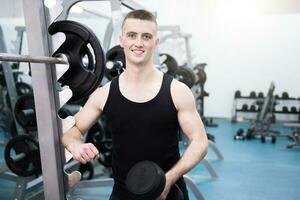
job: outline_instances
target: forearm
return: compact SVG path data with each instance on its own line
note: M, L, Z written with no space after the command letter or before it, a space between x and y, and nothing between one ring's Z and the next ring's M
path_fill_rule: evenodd
M208 146L207 141L203 142L204 141L193 139L190 143L181 158L172 169L167 172L166 175L171 181L173 184L181 177L185 174L200 162L206 155Z
M72 152L72 151L78 144L82 144L83 143L83 139L82 134L79 129L75 126L74 126L65 133L63 134L62 141L63 144L68 151Z

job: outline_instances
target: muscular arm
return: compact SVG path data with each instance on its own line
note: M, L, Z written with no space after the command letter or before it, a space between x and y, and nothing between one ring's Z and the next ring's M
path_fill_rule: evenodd
M93 159L98 155L98 151L94 145L90 143L84 144L82 137L85 132L90 128L101 114L104 105L108 95L109 87L109 83L101 88L96 89L89 98L84 106L75 116L75 125L70 129L63 134L62 141L63 144L67 149L72 154L75 159L83 163L85 163Z
M165 199L169 188L182 176L190 170L200 162L204 158L207 153L208 147L208 143L206 133L201 119L196 109L194 97L190 89L185 85L181 83L176 80L172 80L171 91L172 97L178 112L178 118L180 126L187 137L189 141L189 144L180 160L176 164L173 168L166 173L167 184L166 185L165 194L160 197L160 199Z

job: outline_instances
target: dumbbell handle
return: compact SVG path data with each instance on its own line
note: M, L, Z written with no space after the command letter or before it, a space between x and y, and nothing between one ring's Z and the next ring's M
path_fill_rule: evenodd
M26 157L26 154L24 153L20 153L16 155L12 157L11 157L14 162L20 161L22 159Z

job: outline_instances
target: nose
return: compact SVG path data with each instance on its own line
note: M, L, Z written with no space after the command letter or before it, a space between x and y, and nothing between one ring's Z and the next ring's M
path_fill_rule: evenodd
M139 47L143 46L143 41L141 37L137 37L135 41L135 45Z

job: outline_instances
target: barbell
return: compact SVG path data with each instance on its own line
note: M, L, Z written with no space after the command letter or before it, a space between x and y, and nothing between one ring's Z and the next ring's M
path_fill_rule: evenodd
M87 27L77 22L68 20L63 20L61 21L56 21L49 26L48 30L51 35L61 32L65 34L66 38L59 48L53 53L52 57L42 56L20 55L16 55L4 53L0 53L0 61L25 62L34 63L57 64L64 64L69 65L68 70L57 81L63 86L68 85L74 94L69 101L76 101L90 94L99 86L104 74L105 60L102 47L95 34Z

